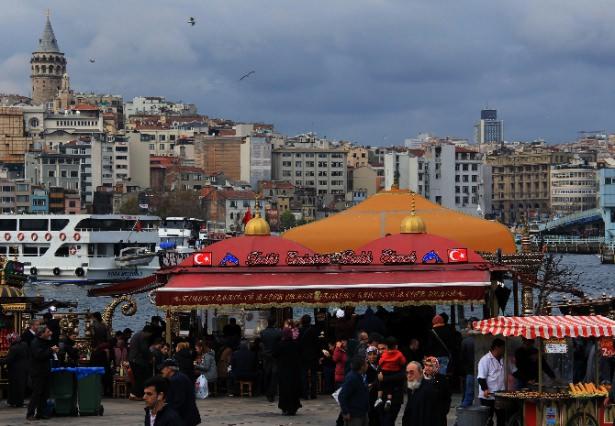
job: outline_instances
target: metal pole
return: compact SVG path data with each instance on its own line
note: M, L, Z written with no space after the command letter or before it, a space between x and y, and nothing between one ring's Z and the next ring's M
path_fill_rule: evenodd
M512 279L513 291L513 304L514 316L519 316L519 283L517 275L515 274Z
M543 379L543 346L542 338L539 337L537 340L538 340L538 349L539 353L538 354L538 382L539 386L538 391L542 393Z

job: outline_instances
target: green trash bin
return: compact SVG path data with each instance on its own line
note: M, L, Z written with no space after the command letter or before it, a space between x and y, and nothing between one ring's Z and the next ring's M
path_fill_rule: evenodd
M50 397L54 399L55 402L54 407L55 414L59 416L73 416L77 414L75 387L75 378L74 373L60 369L53 369L51 374L50 393Z
M82 371L77 372L77 388L79 412L80 415L103 415L103 407L101 403L103 389L102 388L102 374L104 374L104 368L92 367L87 368L78 368Z

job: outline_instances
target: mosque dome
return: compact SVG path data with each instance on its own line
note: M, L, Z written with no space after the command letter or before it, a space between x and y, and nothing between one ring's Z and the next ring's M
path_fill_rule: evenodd
M266 220L260 216L260 209L257 205L255 216L251 219L248 222L245 226L244 235L249 236L270 236L270 227Z

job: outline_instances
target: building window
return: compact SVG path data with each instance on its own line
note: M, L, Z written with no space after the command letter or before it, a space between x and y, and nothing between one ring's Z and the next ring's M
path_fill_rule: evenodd
M55 171L53 170L49 170L48 173L48 177L55 177Z

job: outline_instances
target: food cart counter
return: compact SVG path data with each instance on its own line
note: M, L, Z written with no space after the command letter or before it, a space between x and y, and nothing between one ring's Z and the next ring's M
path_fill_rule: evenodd
M597 379L592 383L571 383L567 386L545 387L542 380L543 352L552 353L565 353L568 338L607 338L612 339L615 334L615 321L602 316L530 316L526 317L498 317L475 322L472 327L483 334L498 335L506 337L521 337L538 340L538 367L539 371L537 387L533 389L509 390L496 393L496 405L507 410L507 426L603 426L612 425L615 417L615 406L604 407L603 403L610 389L608 385L601 385Z

